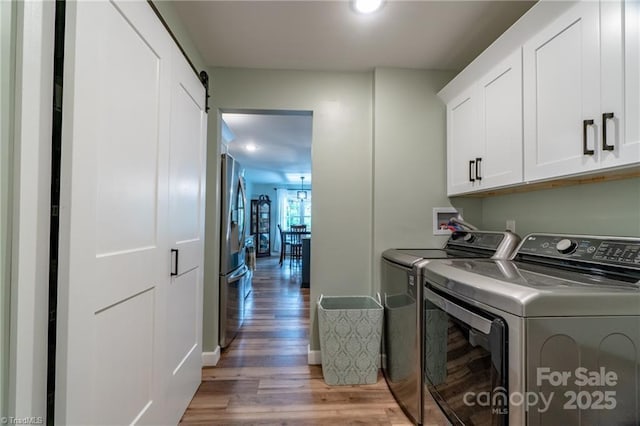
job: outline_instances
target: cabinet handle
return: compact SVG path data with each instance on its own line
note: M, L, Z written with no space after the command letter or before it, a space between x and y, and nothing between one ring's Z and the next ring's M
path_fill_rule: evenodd
M615 118L614 117L614 113L603 113L602 116L602 150L605 151L613 151L615 147L614 145L608 145L607 142L607 120Z
M475 163L475 171L476 179L478 180L482 180L482 178L480 172L480 166L482 159L483 158L476 158Z
M177 276L178 274L178 268L179 254L179 250L177 249L171 249L171 253L174 254L175 252L175 260L172 271L170 273L171 276Z
M474 160L470 160L469 163L469 181L471 182L475 182L475 180L473 176L473 171L475 162Z
M593 150L589 150L587 144L587 138L588 140L587 134L588 126L590 126L594 125L594 120L590 119L586 120L583 120L583 154L586 155L594 155L595 151Z

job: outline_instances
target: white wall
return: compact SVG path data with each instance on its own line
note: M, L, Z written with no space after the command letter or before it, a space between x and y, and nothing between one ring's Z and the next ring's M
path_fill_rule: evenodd
M13 69L15 65L15 10L14 3L2 1L0 5L0 347L4 348L0 352L0 418L7 416L7 397L9 352L8 348L9 324L9 295L11 235L11 166L13 131Z
M373 292L378 292L380 276L380 255L386 249L396 247L442 247L447 237L432 235L432 207L449 207L450 203L446 195L446 165L445 161L446 113L445 106L436 94L454 75L450 72L394 69L376 69L374 77L374 158L373 179L374 197L373 204L374 224L373 229L374 245L373 250L374 270Z
M311 348L318 349L318 341L314 302L321 293L334 295L357 294L369 294L371 288L372 206L372 73L357 73L286 71L213 68L210 73L212 81L212 101L218 107L224 109L237 108L279 110L305 110L313 112L312 158L313 192L314 201L312 210L314 235L312 241L311 284ZM217 310L217 305L207 304L205 310Z

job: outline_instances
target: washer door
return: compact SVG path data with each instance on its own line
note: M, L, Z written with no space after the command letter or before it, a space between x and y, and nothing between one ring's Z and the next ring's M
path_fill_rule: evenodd
M428 389L444 413L453 424L492 425L507 425L509 402L507 368L506 322L487 313L480 312L449 296L438 293L427 286L424 290L425 380Z

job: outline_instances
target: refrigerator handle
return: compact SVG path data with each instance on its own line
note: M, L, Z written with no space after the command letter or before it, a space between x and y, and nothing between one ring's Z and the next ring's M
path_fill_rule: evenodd
M243 214L246 214L247 209L246 194L243 179L239 177L239 185L240 193L237 195L243 197L243 205L246 208L243 210ZM246 247L246 231L247 227L246 224L247 220L243 220L243 229L241 230L240 243L240 251Z
M243 266L229 276L227 280L229 284L230 283L237 281L247 274L248 273L248 269L245 264Z

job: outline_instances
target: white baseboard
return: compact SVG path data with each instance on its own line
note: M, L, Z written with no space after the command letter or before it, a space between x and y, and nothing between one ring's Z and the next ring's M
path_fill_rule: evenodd
M220 346L217 346L215 350L212 352L203 352L202 355L202 362L204 367L216 366L218 362L220 359Z
M319 350L312 351L310 348L310 345L308 345L308 365L321 365L321 351Z

